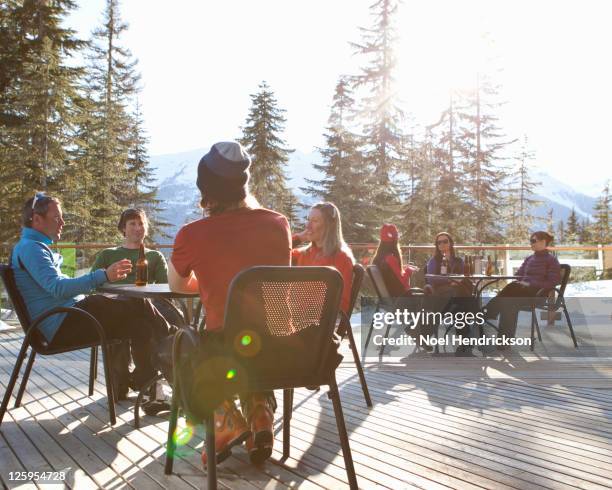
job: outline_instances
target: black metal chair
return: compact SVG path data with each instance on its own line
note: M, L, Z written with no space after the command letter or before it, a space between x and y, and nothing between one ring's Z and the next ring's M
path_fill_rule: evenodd
M377 297L377 302L374 314L380 311L395 311L398 307L396 300L397 298L391 296L385 283L384 278L380 269L377 265L369 265L367 268L368 275L374 287ZM364 346L364 351L366 350L372 335L374 326L374 320L372 320ZM410 288L409 292L415 296L420 296L424 294L424 290L420 288ZM384 340L388 337L391 325L388 325L384 335ZM383 356L385 344L381 345L380 355Z
M571 268L570 264L561 264L561 283L558 287L547 289L540 289L536 294L536 298L542 299L534 301L531 307L522 309L521 311L531 311L531 346L530 348L533 352L535 345L535 332L537 329L538 339L542 343L542 339L536 313L539 310L550 313L555 313L562 309L565 316L571 337L575 348L578 348L578 344L566 305L564 296L565 290L570 278Z
M185 409L185 392L204 397L222 393L221 399L231 394L261 392L278 389L284 389L283 448L283 461L289 457L290 422L292 409L290 401L292 388L329 385L329 396L332 401L350 488L358 489L335 373L342 357L333 341L342 290L342 276L332 267L291 267L259 266L242 271L233 280L229 288L223 331L207 334L221 340L225 365L232 367L225 377L223 368L216 379L215 390L182 386L176 360L183 359L181 338L185 331L180 331L175 339L174 384L171 415L168 433L165 474L171 474L176 446L174 435L176 430L179 404ZM202 414L206 427L207 481L209 490L216 489L215 427L213 421L214 399L208 403L206 413ZM199 370L196 378L202 379ZM193 407L186 412L194 413Z
M348 335L349 343L357 370L365 400L368 407L372 407L372 403L360 358L359 353L354 337L350 320L352 315L365 273L365 269L359 264L355 264L353 268L353 280L351 286L351 294L348 313L340 312L341 320L338 332L342 339Z
M71 307L60 307L54 308L32 320L29 315L24 301L16 285L12 267L5 264L0 264L0 274L8 294L24 332L25 336L0 407L0 425L5 414L22 365L28 350L31 346L31 351L15 401L14 408L19 407L37 354L45 356L89 348L91 348L89 389L88 394L92 397L94 390L94 380L97 375L97 346L101 346L107 393L109 414L111 426L116 423L116 416L113 391L113 381L108 359L108 350L109 342L101 325L92 315L82 309ZM73 313L83 317L83 327L95 328L100 339L98 342L59 348L55 348L49 344L37 328L43 320L53 315L63 313Z

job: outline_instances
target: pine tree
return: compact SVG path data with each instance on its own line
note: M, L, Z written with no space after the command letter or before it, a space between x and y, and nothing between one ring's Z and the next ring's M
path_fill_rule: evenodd
M432 149L430 153L431 158L425 170L434 172L435 190L438 202L431 212L435 213L434 220L436 229L448 231L454 237L455 241L464 241L473 235L473 219L465 219L471 215L471 208L464 191L465 183L461 172L459 172L458 157L465 152L466 142L457 128L457 117L454 101L454 94L451 93L448 108L442 113L438 122L428 127L434 136Z
M500 191L503 187L503 181L506 176L506 170L501 164L501 151L514 141L505 141L498 124L497 112L502 103L497 100L499 89L493 82L492 76L478 73L475 91L465 96L465 103L458 108L458 115L462 122L462 139L467 142L463 155L463 168L466 179L465 189L470 198L472 209L472 221L475 225L475 233L471 240L478 242L495 242L501 239L500 219L504 195Z
M554 230L554 225L553 208L549 208L547 215L546 221L547 231L550 235L554 236L555 231Z
M540 183L533 181L530 177L530 162L534 159L534 154L529 147L527 136L524 136L519 153L517 157L517 164L515 170L510 173L508 181L508 188L505 194L510 218L510 222L507 228L506 235L511 242L516 243L522 242L529 233L534 224L535 219L531 211L532 207L542 203L534 198L535 190Z
M286 166L290 155L294 150L287 148L285 141L281 139L280 134L284 129L286 120L284 116L285 111L277 107L277 102L273 92L264 80L258 87L258 92L251 95L252 104L243 129L243 135L240 141L250 154L252 159L250 183L250 190L263 206L284 213L291 212L287 208L288 196L291 192L287 185Z
M567 224L565 228L565 241L568 243L577 243L579 235L579 226L577 217L574 207L572 210L567 220Z
M439 150L435 147L431 129L428 128L424 142L416 147L410 146L411 150L408 155L409 183L410 192L403 204L401 210L400 226L403 236L407 237L412 242L430 242L435 231L441 229L438 220L440 214L436 212L439 202L437 194L440 166L432 163L436 161Z
M320 200L334 202L341 213L345 240L352 242L366 242L372 240L372 230L378 224L372 221L368 196L364 194L364 183L370 178L363 166L363 160L359 151L358 137L350 131L349 124L355 114L354 102L350 85L346 77L341 77L336 86L328 124L328 132L324 135L327 147L319 149L324 162L313 166L323 174L322 180L306 180L310 185L302 190Z
M564 220L559 220L557 226L557 234L555 242L559 244L565 243L566 239L565 225L563 221Z
M96 184L92 196L91 222L86 235L86 240L106 240L116 235L116 221L122 209L129 205L130 201L134 196L134 179L129 175L128 161L134 124L131 114L131 104L138 91L139 75L135 72L136 61L132 59L130 51L120 46L119 39L128 27L121 19L119 9L118 0L106 0L103 24L94 30L90 54L91 90L96 104L95 117L97 121L95 125L94 140L90 147L95 165L91 172Z
M397 38L394 19L398 9L398 2L394 0L379 0L370 6L371 15L374 19L372 28L361 27L362 39L361 43L352 43L356 53L366 57L367 63L361 70L360 74L354 77L354 86L366 92L360 112L362 119L366 122L363 128L363 148L362 152L366 165L372 173L372 179L363 183L364 194L371 195L371 204L378 223L391 220L398 214L400 202L399 191L395 177L400 168L402 157L403 134L400 125L404 117L403 113L398 106L394 90L394 71L396 64L396 57L394 50Z
M146 211L150 225L149 236L158 238L171 238L164 230L172 225L160 219L160 214L163 210L162 201L157 198L157 188L154 184L155 177L151 167L147 148L148 138L145 133L140 106L137 100L134 113L130 119L130 126L128 156L126 163L128 180L126 206L140 208Z
M15 216L23 203L36 190L43 190L62 195L72 170L67 149L73 145L72 135L75 123L74 101L77 96L77 81L82 72L80 67L67 63L67 59L80 50L84 43L76 38L73 31L62 27L63 17L76 6L71 0L58 0L51 2L39 0L25 0L21 2L6 2L0 7L3 39L9 41L11 45L1 47L0 80L2 91L0 102L2 148L0 152L0 168L3 178L2 190L6 216ZM15 241L19 231L18 220L9 219L1 224L0 241ZM64 200L64 207L69 211L71 204L70 200Z
M286 217L292 230L297 230L303 228L303 222L300 218L299 212L303 207L293 192L288 192L283 199L283 205L284 213L283 213Z
M592 225L586 217L579 225L578 232L578 242L581 244L593 244Z
M612 227L611 222L612 214L611 210L612 200L610 196L609 182L607 182L600 197L597 202L594 208L594 215L595 221L593 225L593 229L594 241L600 244L608 244L612 242Z

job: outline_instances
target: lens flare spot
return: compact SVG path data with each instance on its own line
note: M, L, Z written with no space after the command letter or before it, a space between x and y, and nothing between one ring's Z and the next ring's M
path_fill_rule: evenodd
M193 435L193 427L189 426L185 426L187 427L177 428L174 433L174 441L176 446L181 446L185 445L192 439Z
M235 369L231 369L227 371L226 375L226 379L230 380L235 378L236 374L236 370Z
M261 351L262 343L261 336L255 331L251 329L245 329L235 336L233 340L235 352L241 356L252 357L256 355Z

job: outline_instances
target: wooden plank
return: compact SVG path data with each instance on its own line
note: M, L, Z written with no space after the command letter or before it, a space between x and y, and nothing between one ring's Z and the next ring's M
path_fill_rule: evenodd
M294 474L290 476L289 481L291 482L295 482L296 478L297 475ZM162 441L165 440L165 430L163 433L163 437ZM298 477L297 479L299 480L300 478Z
M452 386L440 386L436 383L428 382L419 382L415 380L416 386L423 391L422 395L433 403L438 404L442 407L449 406L454 406L458 403L464 402L471 406L482 409L488 413L494 413L503 415L507 418L516 420L520 423L532 425L540 421L546 424L550 429L559 430L568 434L575 434L577 440L586 439L592 444L596 445L601 441L606 448L610 436L591 427L580 424L574 419L574 424L564 424L558 417L554 417L546 410L539 411L518 403L507 397L491 395L473 390L460 389ZM415 395L414 391L409 395ZM520 417L513 413L520 414ZM390 373L389 377L394 376Z
M0 481L4 488L17 488L34 489L37 487L32 483L8 479L11 477L11 472L25 471L26 470L17 457L4 437L4 436L0 431Z
M125 476L130 476L130 474L135 473L139 479L143 477L134 468L134 466L128 459L109 443L106 446L96 447L96 453L105 455L105 460L112 461L115 466L119 466L119 471ZM53 397L57 403L58 406L73 406L70 401L70 398L57 400L57 398L62 398L62 395L73 393L72 399L90 400L85 393L78 392L78 390L68 384L63 388L66 392L61 395L56 395ZM99 420L100 428L105 427L97 436L104 435L103 440L112 432L107 425L108 413L105 407L104 412L104 420ZM139 489L144 485L150 486L153 483L150 480L149 475L147 475L148 479L144 482L133 482ZM158 476L163 475L163 468L162 463L154 459L155 465L159 467L156 471ZM77 428L79 428L81 435L87 439L90 439L88 435L89 431L81 429L80 424L77 424ZM55 383L60 383L64 381L57 378L52 382L45 378L44 381L45 381L52 385ZM194 487L199 488L202 480L200 477ZM122 472L121 466L129 468L127 472ZM40 375L33 373L31 374L36 378ZM38 386L42 382L38 379ZM67 370L64 370L64 374L67 375ZM248 488L254 488L250 484ZM165 476L161 478L168 479ZM158 441L158 449L160 445ZM161 452L163 454L163 448ZM234 481L234 487L236 486ZM66 368L64 363L64 368ZM227 488L232 488L228 486Z
M523 433L528 435L532 432L540 438L545 438L554 442L562 434L564 444L594 452L595 456L603 454L608 458L612 457L609 439L602 438L598 440L586 438L584 433L577 431L560 430L563 426L551 428L548 424L540 424L537 419L533 420L512 412L505 411L502 406L496 404L490 407L486 397L483 397L484 403L478 403L477 397L467 396L459 390L456 394L445 391L436 391L428 387L425 393L415 391L413 386L407 385L404 391L390 396L387 390L377 388L371 384L370 391L376 394L375 401L380 402L384 401L391 405L395 403L407 408L406 403L411 407L422 407L426 410L433 410L441 414L448 413L462 418L462 424L467 419L483 425L489 430L493 428L502 426L513 432ZM351 384L344 384L342 389L354 394L355 400L359 398L357 387ZM611 459L603 459L609 462Z
M267 474L278 476L282 475L283 482L285 482L289 485L293 485L297 482L301 486L305 481L302 477L293 473L286 472L281 469L276 468L272 465L264 465L263 469L267 471ZM163 442L166 436L166 429L158 430L153 426L149 426L142 429L146 431L154 430L159 440ZM253 469L252 465L248 465L243 471L243 473L252 473L251 477L261 479L261 474L259 474ZM243 464L247 461L245 456L242 460ZM333 486L337 486L337 480ZM228 463L223 463L225 467ZM200 447L198 451L202 451ZM168 426L165 423L164 427ZM323 488L330 488L329 486Z
M525 380L592 380L603 382L612 378L612 363L599 362L594 368L586 363L568 362L556 371L557 362L536 363L530 375L528 363L521 360L520 369L507 371L502 378L483 377L473 363L436 366L428 362L394 366L392 370L374 368L366 372L375 406L373 410L366 410L354 368L348 363L338 370L338 378L360 486L364 488L430 487L436 483L442 487L465 488L469 485L484 488L601 488L612 479L612 454L609 400L608 393L569 389L564 386L535 386ZM109 430L103 376L95 384L94 397L87 397L89 351L80 351L37 361L24 408L14 411L19 421L32 419L31 429L19 428L32 441L36 429L47 435L47 444L51 450L61 446L58 429L48 427L49 419L56 416L63 430L74 427L79 443L86 433L96 435L111 453L120 454L120 461L114 465L124 484L135 486L132 476L137 475L153 485L165 485L160 474L167 422L146 416L144 430L136 431L129 426L133 419L129 403L119 404L118 426ZM267 463L261 468L253 468L242 448L219 468L227 488L258 488L303 486L307 488L348 488L331 405L324 395L297 389L291 441L292 456L283 467ZM187 445L191 456L176 459L177 468L186 471L178 479L185 489L202 486L204 477L198 460L203 438L200 432ZM20 343L20 335L13 335L12 339L0 338L0 380L6 378ZM273 456L280 457L280 436ZM44 457L43 449L34 442L35 450ZM277 432L280 428L280 418L274 425ZM61 450L65 459L72 452ZM517 372L525 377L507 376ZM87 440L86 448L95 442ZM111 455L103 454L105 462Z
M455 414L445 414L433 413L428 406L402 400L401 405L403 413L411 413L411 419L422 424L429 424L440 430L455 431L461 434L467 432L473 436L478 435L481 439L501 444L518 445L523 444L527 447L538 450L544 456L551 454L559 457L566 461L575 461L595 466L608 471L612 469L612 458L604 458L600 453L566 446L565 440L558 438L550 441L541 437L541 435L528 430L517 431L516 428L509 429L495 420L485 422L482 417L475 416L471 417L467 416L459 417ZM360 406L360 400L357 393L354 392L342 399L352 408ZM366 422L379 421L375 414L370 413ZM383 420L392 419L399 414L385 414ZM400 406L397 403L389 406Z
M556 472L547 470L546 464L542 464L538 461L532 461L528 460L524 462L516 458L516 450L510 447L497 449L490 447L485 443L476 443L460 436L455 438L447 432L439 430L437 435L433 430L428 434L417 435L417 440L421 439L421 447L428 440L436 443L431 449L447 453L446 448L450 447L462 452L466 463L477 461L485 468L492 466L513 476L518 476L533 482L542 487L553 488L562 482L570 486L580 484L582 488L606 488L593 484ZM398 424L394 424L392 430L403 439L410 438L411 432ZM347 419L352 440L359 439L351 428L354 422L350 414ZM366 444L371 444L371 441L379 439L380 435L373 436L370 432L362 441ZM382 434L384 430L389 430L388 426L380 425L376 428ZM497 475L490 471L488 478L495 479ZM299 420L303 414L297 413L295 417ZM312 420L305 419L304 424L312 423ZM390 453L397 454L398 450L394 448ZM500 467L499 463L503 463L507 468ZM356 431L364 434L358 427ZM411 428L418 427L418 423ZM604 482L610 480L600 479ZM387 453L384 458L389 458ZM457 452L453 456L457 456Z
M165 442L166 434L165 430L162 432L160 432L161 436L159 440L156 444L160 445ZM251 467L244 468L239 468L237 471L241 474L248 473ZM261 473L257 472L252 474L251 477L253 479L257 478L261 479ZM239 484L234 480L232 482L232 486L235 487ZM197 470L200 474L202 473L199 466L196 466ZM128 412L130 417L130 424L131 422L131 412ZM231 474L229 475L225 475L226 478L230 478ZM104 413L102 417L107 418L105 413ZM290 479L295 480L295 475ZM266 483L262 483L262 486L267 484L267 478ZM254 488L249 484L248 487ZM241 482L244 484L247 482Z

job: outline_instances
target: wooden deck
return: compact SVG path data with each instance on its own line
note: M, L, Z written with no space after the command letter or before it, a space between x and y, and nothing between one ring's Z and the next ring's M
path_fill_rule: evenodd
M363 488L459 488L516 489L565 488L600 489L612 487L612 358L585 358L557 359L520 356L469 359L425 357L392 364L368 365L366 373L375 407L367 410L353 365L345 363L338 370L338 379L359 485ZM35 486L9 480L9 471L66 471L68 488L205 488L206 482L200 459L203 436L201 426L182 448L182 455L175 463L176 476L166 477L163 471L167 419L145 416L142 430L134 430L130 400L118 404L118 425L110 428L101 373L93 398L87 396L88 352L80 351L36 360L22 407L8 412L0 429L0 480L5 487ZM292 458L282 466L269 462L259 468L249 464L244 448L236 450L234 456L218 467L221 488L241 489L293 487L337 489L348 488L330 401L324 391L296 390L291 443ZM0 332L0 394L4 392L22 337L18 330ZM280 457L282 434L278 432L274 457Z

